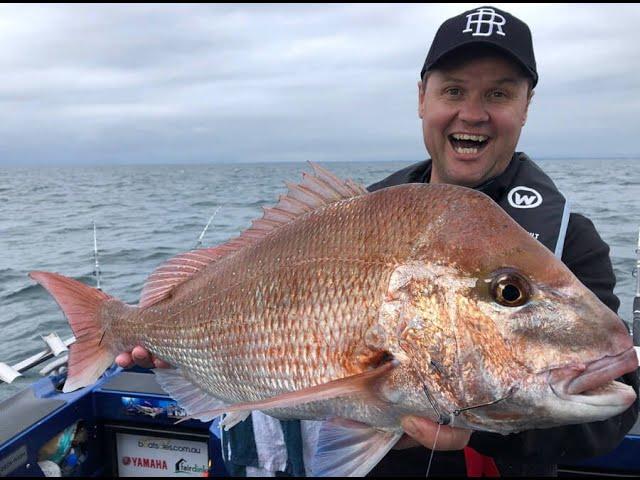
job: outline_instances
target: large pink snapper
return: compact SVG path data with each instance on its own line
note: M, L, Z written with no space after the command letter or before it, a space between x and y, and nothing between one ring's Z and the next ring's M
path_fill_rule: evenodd
M78 341L72 346L65 393L93 383L121 352L140 344L178 369L155 370L161 385L192 415L205 421L226 412L227 427L245 418L253 408L277 417L324 420L312 469L318 475L366 475L402 435L400 418L411 413L465 428L504 433L605 419L625 411L637 398L632 388L613 380L639 364L623 322L580 283L568 269L484 194L460 186L408 184L371 193L314 165L315 176L308 175L241 236L218 247L192 251L173 258L155 270L146 283L138 306L129 306L97 290L57 274L40 272L30 274L54 296L67 316Z

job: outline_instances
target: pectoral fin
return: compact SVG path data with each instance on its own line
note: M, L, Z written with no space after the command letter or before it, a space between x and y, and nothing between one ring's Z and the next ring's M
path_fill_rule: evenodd
M278 408L286 408L314 401L320 401L342 396L361 393L369 394L372 383L389 373L397 364L394 360L371 370L351 376L296 391L284 393L270 398L253 402L238 403L230 406L223 406L208 410L203 409L186 418L180 420L180 422L190 419L204 416L212 418L222 414L255 410L266 410Z

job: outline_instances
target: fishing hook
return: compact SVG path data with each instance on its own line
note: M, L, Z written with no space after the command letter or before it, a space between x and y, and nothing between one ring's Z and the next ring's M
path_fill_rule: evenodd
M438 417L437 423L440 425L448 425L451 421L451 415L446 416L441 413L434 398L432 396L426 384L423 383L423 390L429 401L432 408L435 412Z
M453 415L458 417L462 412L477 408L494 405L498 403L507 399L513 395L517 389L517 386L512 386L504 397L498 399L487 403L477 405L454 410Z
M457 409L452 412L448 412L445 416L440 410L434 398L428 388L425 381L423 384L423 390L432 408L438 417L437 423L440 425L447 425L451 424L454 418L466 411L478 408L494 405L511 397L517 389L517 386L512 386L509 390L506 395L498 399L485 403L467 407ZM443 372L438 363L431 360L431 364L442 376Z

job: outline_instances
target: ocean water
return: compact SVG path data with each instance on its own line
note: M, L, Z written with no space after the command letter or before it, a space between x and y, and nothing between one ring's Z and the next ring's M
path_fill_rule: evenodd
M286 191L283 181L297 181L309 167L303 163L266 164L60 167L0 168L0 362L13 364L44 348L40 336L55 331L64 339L72 335L63 314L51 297L26 275L33 270L55 271L95 286L92 221L96 221L102 286L104 291L129 303L137 303L144 281L154 268L176 254L193 248L210 216L217 212L202 242L202 246L212 246L237 235L261 214L261 207L273 205L278 195ZM618 282L615 291L621 300L620 315L630 322L635 283L632 276L640 217L640 159L588 159L582 160L548 160L538 162L572 202L573 210L591 217L602 238L611 246L611 257ZM391 163L328 163L323 165L339 175L368 185L411 162ZM5 398L38 377L37 368L11 385L0 384L0 399Z

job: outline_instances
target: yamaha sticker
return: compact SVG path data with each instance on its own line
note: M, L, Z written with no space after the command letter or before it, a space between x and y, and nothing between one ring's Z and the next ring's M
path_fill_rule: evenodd
M122 433L116 433L118 471L118 475L122 477L137 476L143 477L206 476L209 469L208 444L204 442L161 437Z

